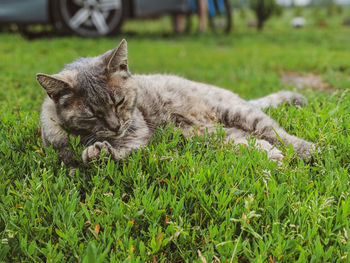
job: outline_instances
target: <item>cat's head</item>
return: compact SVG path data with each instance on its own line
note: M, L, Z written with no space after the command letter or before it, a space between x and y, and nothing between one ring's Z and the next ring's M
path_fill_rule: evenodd
M135 106L136 98L136 91L132 77L128 69L127 56L127 42L123 39L120 44L113 50L108 51L104 54L96 57L84 58L77 59L71 63L66 65L60 73L52 75L37 73L37 79L40 84L46 91L51 100L55 103L56 112L60 122L66 130L76 135L89 136L95 135L96 137L107 138L120 137L126 132L130 125Z

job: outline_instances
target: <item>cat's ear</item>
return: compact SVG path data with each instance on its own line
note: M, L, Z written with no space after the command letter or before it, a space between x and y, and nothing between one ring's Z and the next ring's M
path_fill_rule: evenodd
M72 88L70 84L66 81L54 76L41 73L36 74L36 78L39 83L46 91L48 95L53 101L57 102L60 96L64 94L68 93L72 91Z
M128 71L127 50L127 42L124 38L120 43L114 50L110 51L109 51L104 55L106 63L107 72L112 75L114 72L121 71Z

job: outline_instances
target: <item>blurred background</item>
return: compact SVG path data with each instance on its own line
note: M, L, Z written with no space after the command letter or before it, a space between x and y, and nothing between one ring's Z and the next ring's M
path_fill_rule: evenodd
M111 36L121 34L138 34L157 33L167 35L178 34L217 33L228 34L233 31L256 30L260 31L269 28L275 28L331 27L338 26L350 27L350 0L30 0L0 0L0 30L4 32L20 32L29 37L45 34L58 35L66 35L73 34L85 37L92 37Z

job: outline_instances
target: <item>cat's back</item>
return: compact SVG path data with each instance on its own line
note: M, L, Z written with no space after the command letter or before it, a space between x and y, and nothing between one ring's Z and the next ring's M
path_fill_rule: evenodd
M133 75L134 79L137 83L137 85L141 94L145 92L147 93L150 92L152 93L157 92L164 95L168 95L170 94L175 96L179 95L184 96L196 97L200 99L213 100L219 100L228 96L232 98L233 97L239 98L239 96L228 90L223 89L213 85L208 84L190 80L179 76L174 75L162 74L153 74L149 75Z
M198 127L209 125L217 120L216 113L221 104L231 103L235 100L241 100L237 95L227 90L221 88L206 84L189 80L175 75L153 74L155 75L132 75L137 87L137 106L144 116L153 123L170 120L183 126L181 123L190 123Z
M174 91L177 86L176 90L180 90L184 87L188 85L190 81L183 78L175 75L160 74L140 75L142 74L138 75L133 75L134 80L137 82L137 86L142 90L157 91L161 91L163 92L167 90Z
M178 103L171 103L178 107L182 107L188 103L205 104L210 108L219 106L223 104L242 103L243 100L236 94L231 91L212 85L186 79L175 75L159 74L153 74L151 75L133 75L138 87L139 98L143 101L146 99L172 102L176 101Z

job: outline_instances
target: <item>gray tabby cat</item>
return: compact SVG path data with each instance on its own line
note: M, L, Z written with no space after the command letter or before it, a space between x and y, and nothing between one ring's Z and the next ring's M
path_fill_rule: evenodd
M37 74L37 80L46 91L48 95L43 103L41 116L42 128L42 137L44 146L52 145L59 150L61 159L68 165L75 165L69 147L68 134L81 137L81 142L87 146L82 154L82 161L88 162L99 157L102 149L107 150L113 160L117 161L124 158L134 150L148 144L155 131L156 127L172 122L175 126L182 129L184 136L189 137L195 133L202 133L207 129L209 133L216 130L217 122L221 123L226 133L226 141L246 145L248 137L252 135L256 137L256 147L266 151L271 160L281 161L283 157L282 152L272 145L282 144L278 137L286 144L291 144L301 158L308 158L314 148L313 144L297 137L289 134L260 109L268 107L276 107L281 103L302 105L307 101L299 94L287 91L281 91L256 100L246 101L230 91L206 84L196 82L172 75L133 75L128 71L127 52L127 43L124 39L116 48L96 57L86 58L80 58L64 67L60 73L52 75Z

